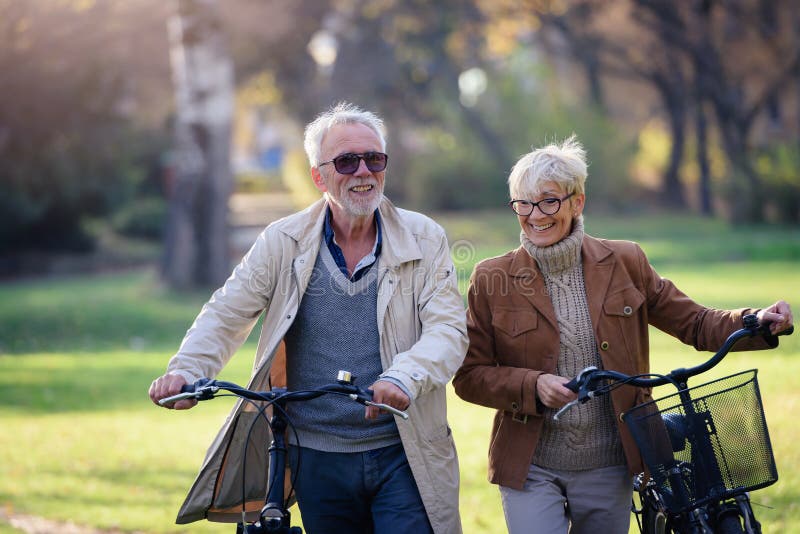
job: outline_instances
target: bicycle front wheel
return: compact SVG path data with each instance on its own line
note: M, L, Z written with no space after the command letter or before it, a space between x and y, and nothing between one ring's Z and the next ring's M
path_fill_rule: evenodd
M669 534L673 533L673 530L667 526L667 517L662 513L652 509L647 508L642 511L642 534Z
M718 522L717 527L715 530L715 534L745 534L741 519L738 513L729 513L721 516Z

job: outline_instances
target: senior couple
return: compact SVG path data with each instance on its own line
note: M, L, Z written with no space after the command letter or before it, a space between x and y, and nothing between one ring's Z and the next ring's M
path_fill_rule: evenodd
M375 401L409 412L408 420L326 396L304 403L291 403L288 410L298 432L289 434L289 465L298 469L295 490L305 529L311 533L460 533L458 460L446 415L445 386L451 379L461 399L496 409L489 450L489 480L499 486L508 529L512 533L628 532L633 473L642 471L641 459L617 416L643 399L621 390L571 410L556 422L550 415L576 396L562 385L589 364L633 374L648 372L648 327L649 323L700 350L716 350L752 311L776 333L792 325L791 307L782 300L764 309L716 310L698 305L655 272L636 243L597 239L584 233L583 218L587 166L583 148L574 138L527 153L514 166L508 179L512 207L521 228L519 248L476 265L470 283L466 314L444 230L426 216L396 207L383 194L388 159L383 121L376 115L349 104L340 104L320 114L304 131L312 181L324 197L310 206L267 227L225 283L204 306L163 374L148 391L153 402L177 393L185 383L216 376L264 315L250 388L263 389L280 384L297 391L330 383L339 369L349 370L373 391ZM237 522L241 517L242 482L228 465L236 465L253 414L238 405L215 440L177 519L180 524L203 519ZM259 502L267 485L265 447L247 462L261 467L247 476L247 497ZM190 409L197 401L182 400L170 407Z

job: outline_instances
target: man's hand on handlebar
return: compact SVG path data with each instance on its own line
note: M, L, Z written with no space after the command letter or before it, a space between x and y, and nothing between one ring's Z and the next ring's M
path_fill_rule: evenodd
M540 401L547 407L556 409L562 407L569 402L577 399L577 394L564 387L564 384L568 383L570 379L556 375L543 373L539 375L536 384L537 394Z
M776 335L784 331L793 326L793 318L791 309L789 304L782 299L772 305L758 312L757 317L760 324L769 324L769 330L772 335Z
M153 381L149 389L149 395L153 403L159 406L163 406L158 401L164 398L181 393L181 387L188 383L183 376L172 373L168 373ZM183 410L192 408L199 402L195 399L184 399L163 407L170 409Z
M401 388L390 382L382 380L378 380L371 386L367 388L373 392L373 402L385 404L390 406L399 410L406 410L410 403L409 397L403 392ZM365 419L376 419L380 413L380 409L373 406L367 406L365 412Z

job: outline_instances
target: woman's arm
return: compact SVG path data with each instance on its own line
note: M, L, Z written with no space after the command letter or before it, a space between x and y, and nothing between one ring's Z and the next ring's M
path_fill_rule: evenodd
M499 362L495 347L494 330L492 323L492 296L495 289L492 285L498 282L498 270L493 270L490 277L479 265L474 269L470 282L468 293L467 329L469 340L469 347L463 364L454 377L453 382L457 395L466 401L496 409L533 415L538 414L535 391L537 379L542 371L504 365Z

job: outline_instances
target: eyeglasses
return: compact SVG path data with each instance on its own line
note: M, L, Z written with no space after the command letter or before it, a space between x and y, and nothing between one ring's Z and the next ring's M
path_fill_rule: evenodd
M363 159L367 168L370 172L380 172L386 169L388 158L387 154L379 152L366 152L362 154L347 153L342 154L328 161L319 164L319 167L332 163L338 173L347 175L355 173L358 169L361 161Z
M517 215L525 217L530 216L534 209L534 208L538 206L541 212L546 215L554 215L559 211L562 202L568 199L574 195L574 191L562 198L546 198L537 202L533 202L528 200L512 200L508 203L511 208Z

